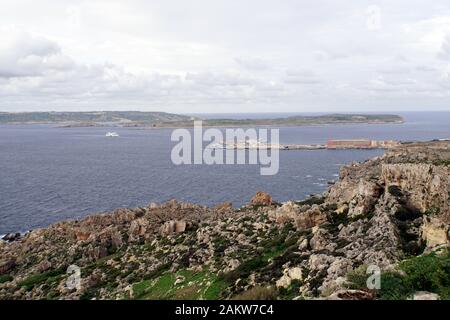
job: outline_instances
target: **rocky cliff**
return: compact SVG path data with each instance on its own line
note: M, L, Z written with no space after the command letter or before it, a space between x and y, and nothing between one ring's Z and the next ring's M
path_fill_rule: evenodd
M449 174L450 142L434 142L401 146L377 158L343 167L338 181L321 196L280 204L263 192L258 193L247 206L236 209L228 202L213 208L173 201L160 205L152 204L146 207L133 209L120 209L110 213L94 215L79 221L60 222L47 228L35 230L14 241L0 243L0 299L252 299L288 299L319 298L334 299L435 298L448 299L450 295L450 259L448 253L449 199L450 183ZM381 268L381 288L366 287L367 268ZM79 282L76 286L69 285L71 276L68 271L80 267Z

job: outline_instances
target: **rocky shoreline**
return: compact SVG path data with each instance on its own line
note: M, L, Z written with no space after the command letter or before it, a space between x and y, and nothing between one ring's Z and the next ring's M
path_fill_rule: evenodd
M450 266L448 229L450 222L449 200L450 182L450 141L433 141L399 146L380 157L342 167L339 180L322 195L279 204L264 192L258 192L248 205L234 209L230 203L224 203L212 208L173 200L164 204L132 209L119 209L110 213L93 215L81 220L65 221L27 233L8 242L0 242L0 299L439 299L450 299ZM381 269L381 289L369 289L366 285L368 267L374 265ZM75 288L68 286L68 268L75 265L80 268L80 284Z

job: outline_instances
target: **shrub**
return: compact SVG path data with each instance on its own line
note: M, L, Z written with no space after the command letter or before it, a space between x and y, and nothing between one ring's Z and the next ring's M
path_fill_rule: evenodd
M417 210L409 209L404 207L400 207L395 213L395 218L401 221L407 221L414 220L420 217L421 215L419 211Z
M3 275L0 275L0 284L2 283L9 282L13 280L13 277L11 275L7 274Z
M27 290L31 290L35 285L45 282L50 282L56 279L60 276L65 273L65 269L61 268L60 269L56 269L52 270L39 274L32 275L27 278L24 280L18 283L18 286L23 287Z
M432 207L427 210L426 210L424 214L428 216L439 215L440 213L440 208L438 207ZM450 199L450 194L449 197Z
M378 293L378 297L383 300L403 300L407 298L412 292L412 288L408 285L403 277L399 273L393 272L385 272L381 274L381 287Z
M291 283L288 288L280 288L278 291L280 298L286 300L291 300L299 296L300 292L300 288L302 284L301 280L294 279Z
M388 192L392 195L396 197L403 197L403 193L400 188L401 187L399 187L395 185L392 185L388 187Z
M367 271L367 267L366 265L362 265L347 274L348 285L347 283L347 285L349 289L361 290L362 289L367 288L367 284L366 284L368 276L366 272Z
M400 268L407 274L405 281L406 285L417 290L415 291L421 290L435 292L439 294L443 297L450 298L450 255L448 251L445 255L440 256L433 253L426 256L415 257L404 261L400 264Z
M233 297L232 300L275 300L277 296L277 291L276 289L272 287L268 287L256 286Z
M313 196L315 197L311 197L302 201L296 202L296 204L301 205L311 205L311 206L315 204L320 205L324 203L324 199L323 197L319 197Z
M384 300L391 300L406 299L412 295L415 291L428 291L436 293L440 295L441 299L450 299L450 255L448 251L444 254L438 255L434 253L424 256L415 257L402 261L398 267L405 274L400 274L399 272L389 271L382 272L381 277L381 287L377 293L377 297ZM368 276L366 273L367 268L362 266L347 274L348 286L351 289L355 289L366 290L366 281Z

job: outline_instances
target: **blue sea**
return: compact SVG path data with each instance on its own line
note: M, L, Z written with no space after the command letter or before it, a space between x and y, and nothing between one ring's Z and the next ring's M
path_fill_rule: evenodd
M325 150L280 152L280 172L273 176L261 176L259 165L173 165L170 156L171 150L175 143L170 141L171 129L101 128L57 128L45 125L1 125L0 133L0 234L43 227L60 220L80 218L92 213L108 211L116 208L143 206L153 202L161 203L174 198L179 200L208 205L215 205L221 202L231 201L235 207L247 203L256 191L267 191L278 201L302 199L311 194L322 193L327 187L327 181L336 179L341 165L356 161L361 161L382 154L383 150L351 150L331 151ZM450 137L450 112L417 112L413 113L400 113L407 121L403 124L376 124L327 125L280 128L280 142L305 144L322 143L329 139L356 138L401 140L405 141L426 140ZM217 115L197 115L206 118L216 117L239 118L281 117L295 114L221 114ZM120 138L105 138L106 131L117 131Z

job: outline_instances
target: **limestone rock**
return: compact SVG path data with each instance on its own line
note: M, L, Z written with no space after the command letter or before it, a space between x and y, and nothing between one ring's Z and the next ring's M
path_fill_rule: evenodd
M0 275L7 273L14 269L16 266L16 261L13 259L10 259L6 260L0 261Z
M79 230L77 230L76 229L75 234L76 241L85 241L91 236L91 232Z
M440 298L438 294L424 291L416 291L413 296L413 300L439 300L439 298Z
M344 289L336 292L331 295L326 299L331 300L373 300L374 298L373 294L369 292L360 290L348 290Z
M276 282L276 286L279 287L288 288L291 284L293 280L301 280L303 279L303 275L302 270L300 267L294 267L292 268L287 268L283 270L283 274Z
M268 206L273 204L273 202L272 198L269 194L264 192L258 191L255 195L251 200L251 204L254 205Z
M282 224L287 222L292 221L300 214L300 206L291 201L285 203L280 207L279 207L274 210L269 212L269 217L277 222Z
M301 230L308 229L321 224L327 221L327 217L325 213L321 212L320 208L316 205L314 205L311 209L306 211L307 212L302 213L297 217L295 219L295 224L298 230Z
M428 248L432 248L441 245L445 244L449 244L448 232L448 228L449 228L446 224L442 222L442 220L436 217L429 217L424 220L424 224L422 226L422 238L426 243Z
M182 221L172 220L164 223L160 228L159 233L164 236L171 235L169 234L176 233L181 233L185 231L186 229L186 221Z
M230 202L226 202L219 204L214 207L214 209L221 212L223 211L232 210L233 208L232 203Z
M448 194L450 182L449 173L447 167L431 165L432 164L415 164L410 163L406 164L382 164L382 178L387 188L391 185L399 186L402 191L406 192L411 203L422 212L432 209L439 209L440 213L446 213L449 211L448 200Z

